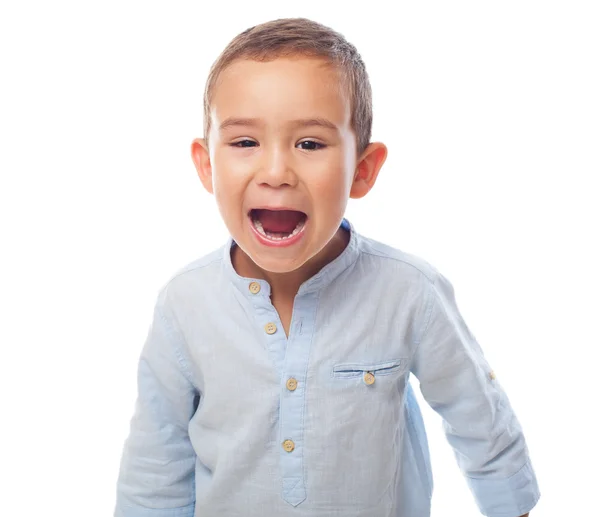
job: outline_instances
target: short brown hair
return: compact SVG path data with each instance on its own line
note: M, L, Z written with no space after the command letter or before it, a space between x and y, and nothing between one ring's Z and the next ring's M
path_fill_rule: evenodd
M364 63L356 48L339 33L319 23L303 18L288 18L270 21L250 28L241 33L230 42L212 66L207 81L204 96L204 134L207 139L210 128L210 109L215 86L221 73L235 60L242 59L261 61L269 61L280 57L293 56L321 57L339 69L349 94L352 112L351 125L356 135L358 155L362 153L370 142L372 126L372 91Z

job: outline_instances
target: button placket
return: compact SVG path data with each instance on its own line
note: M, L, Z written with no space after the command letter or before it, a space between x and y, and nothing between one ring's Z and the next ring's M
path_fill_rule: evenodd
M297 295L294 304L292 329L285 353L285 360L282 370L282 376L280 392L280 443L293 442L293 449L290 453L284 445L280 458L280 463L283 482L282 498L292 506L297 506L307 498L304 476L304 458L303 451L305 431L303 427L304 420L307 371L316 315L318 293L313 292L302 295Z
M278 372L282 371L284 357L286 346L286 336L282 329L281 323L277 312L270 300L271 291L270 286L266 281L255 279L248 279L245 284L247 291L247 298L252 305L256 316L256 322L265 339L264 343L270 358Z
M281 321L275 308L270 301L270 290L262 284L260 289L247 283L249 298L255 308L258 319L257 323L261 324L266 346L278 372L282 375L281 387L279 439L281 454L280 464L283 477L282 498L292 506L296 506L306 499L306 488L304 482L302 449L303 445L304 430L302 426L304 409L304 384L309 351L316 314L316 292L295 298L290 335L288 339L282 329ZM304 331L303 324L309 331Z

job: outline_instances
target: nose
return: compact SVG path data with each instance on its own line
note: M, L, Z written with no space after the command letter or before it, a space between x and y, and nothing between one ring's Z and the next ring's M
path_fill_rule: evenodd
M274 146L264 150L262 162L259 167L255 179L258 184L271 186L276 188L287 185L294 186L297 184L298 180L292 163L293 159L289 151L278 146Z

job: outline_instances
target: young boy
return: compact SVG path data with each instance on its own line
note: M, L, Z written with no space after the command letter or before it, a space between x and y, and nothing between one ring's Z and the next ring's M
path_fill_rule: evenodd
M348 198L361 198L371 190L388 153L383 143L371 143L371 91L365 67L355 48L333 30L306 19L285 19L256 26L235 37L212 67L205 92L205 138L192 142L192 157L202 184L213 195L231 236L225 246L181 269L161 290L139 364L137 405L121 463L115 516L122 517L262 516L429 517L432 481L427 441L421 415L409 383L410 372L418 378L424 398L443 417L446 435L483 515L494 517L525 516L538 501L539 491L522 431L508 400L458 310L450 282L424 260L359 235L344 215Z

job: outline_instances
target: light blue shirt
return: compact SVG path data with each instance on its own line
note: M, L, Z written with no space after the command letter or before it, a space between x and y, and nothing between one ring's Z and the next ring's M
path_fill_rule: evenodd
M482 513L491 517L516 517L528 512L537 503L539 492L523 433L506 395L458 311L451 283L423 259L359 235L346 219L342 225L350 234L350 242L342 254L301 285L295 300L288 338L270 298L270 286L266 280L240 277L232 266L230 251L234 241L179 270L160 290L139 364L137 406L123 453L117 489L116 517L288 517L429 517L433 477L423 420L409 382L410 372L418 379L424 399L442 416L446 435Z

